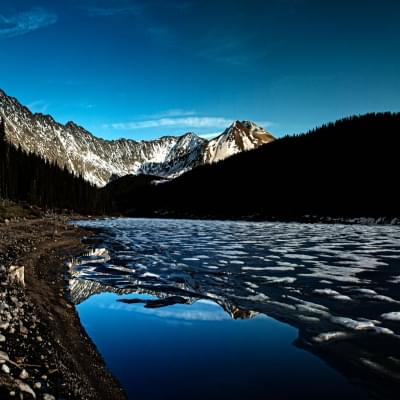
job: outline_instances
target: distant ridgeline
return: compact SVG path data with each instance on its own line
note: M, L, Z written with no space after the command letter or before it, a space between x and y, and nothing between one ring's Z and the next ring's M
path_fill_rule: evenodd
M105 193L81 178L73 175L65 168L61 168L57 165L53 164L34 154L29 154L15 147L5 139L5 125L0 116L0 198L16 201L24 201L41 207L45 209L65 209L86 214L104 213L106 205Z
M379 113L350 117L321 127L304 134L284 137L257 149L239 154L218 163L199 167L169 182L154 184L154 177L141 177L127 176L112 182L105 189L112 198L113 212L129 215L156 215L234 218L241 217L296 219L308 215L326 217L400 217L399 179L400 175L400 113Z

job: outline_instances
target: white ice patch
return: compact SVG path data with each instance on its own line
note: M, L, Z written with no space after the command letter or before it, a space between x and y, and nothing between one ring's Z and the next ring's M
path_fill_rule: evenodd
M344 317L333 316L329 319L332 323L340 325L350 329L359 331L360 330L371 330L375 328L375 324L371 321L358 321L350 318Z
M256 276L252 276L255 278L261 278L269 283L289 283L287 284L293 283L297 280L296 279L295 277L283 277L265 276L260 277Z
M361 288L357 288L359 289L353 289L353 291L364 294L368 294L373 295L377 294L376 291L375 291L371 289Z
M310 316L302 315L301 314L297 316L297 318L303 321L313 323L318 323L320 322L320 318Z
M396 372L394 372L379 364L374 361L366 359L367 358L360 358L361 363L367 366L372 369L377 371L382 374L387 375L397 380L400 379L400 374Z
M263 268L264 270L275 271L294 271L295 269L294 267L284 266L279 266L277 267L267 267Z
M312 314L317 315L321 317L328 318L330 317L330 314L326 311L319 309L321 308L314 307L310 305L304 304L296 304L295 306L298 311L304 313L308 314Z
M288 310L295 311L296 309L296 307L292 305L289 304L276 301L268 301L268 305L269 304L280 307Z
M253 289L258 289L259 287L259 286L251 282L244 282L246 285Z
M318 257L309 255L301 254L296 254L288 253L287 252L286 257L293 259L307 260L314 260Z
M349 301L353 300L349 296L341 294L338 292L334 290L327 288L325 289L315 289L313 292L317 294L326 295L334 299L344 301Z
M251 296L249 296L245 299L258 302L263 302L269 299L270 298L262 293L258 293L258 294Z
M151 277L155 278L159 278L161 277L157 274L149 272L146 272L140 275L141 278Z
M399 284L400 282L400 275L398 276L393 276L389 281L390 283Z
M326 295L331 296L339 295L340 293L334 290L328 288L324 289L316 289L312 291L317 294L322 294Z
M293 267L293 270L295 266L296 267L302 266L302 265L294 263L282 261L278 261L277 264L278 266L283 267Z
M400 322L400 312L388 312L390 313L385 313L381 315L382 318L386 320L398 322Z
M314 337L313 338L314 341L318 343L322 343L324 342L340 340L349 338L349 336L351 336L348 332L338 331L333 331L335 332L330 332L322 333Z

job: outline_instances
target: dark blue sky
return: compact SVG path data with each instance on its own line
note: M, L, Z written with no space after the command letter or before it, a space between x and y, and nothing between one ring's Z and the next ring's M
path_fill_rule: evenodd
M383 110L400 111L400 1L282 0L180 0L108 0L0 0L0 87L35 111L49 113L62 122L73 120L100 136L108 138L127 137L142 139L194 131L205 135L222 131L233 119L249 119L260 123L277 136L304 131L322 123L352 114Z

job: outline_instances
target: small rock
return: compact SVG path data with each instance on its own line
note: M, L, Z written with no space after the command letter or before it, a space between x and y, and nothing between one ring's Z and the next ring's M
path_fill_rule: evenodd
M0 343L1 343L6 341L6 337L4 335L0 334Z
M10 397L14 397L15 395L15 391L10 391L9 393Z
M10 283L14 283L23 287L25 286L24 275L24 266L10 266L9 269L9 274L8 278Z
M3 364L1 369L4 373L9 374L10 372L10 368L5 364Z
M37 338L36 338L38 342L42 342L43 340L41 336L37 336Z
M7 330L9 326L9 322L7 321L0 321L0 329Z
M9 357L8 354L3 351L0 351L0 362L1 364L6 362L9 361Z
M47 393L43 394L43 400L56 400L54 396Z
M37 389L41 389L41 382L37 382L34 384L34 388Z
M35 393L29 385L17 379L15 381L17 384L20 391L23 392L30 394L34 399L36 399L36 395Z
M29 376L28 372L24 369L21 372L19 377L24 380L28 378Z
M26 335L28 334L28 329L24 326L21 324L20 325L20 330L21 334Z

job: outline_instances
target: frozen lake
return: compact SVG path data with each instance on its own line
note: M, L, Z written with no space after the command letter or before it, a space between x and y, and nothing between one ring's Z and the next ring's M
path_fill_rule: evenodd
M400 228L391 226L323 225L257 222L205 221L139 219L109 219L77 222L80 226L95 229L96 236L87 240L95 250L76 261L71 282L72 296L84 326L104 357L110 369L120 381L131 398L152 399L262 399L269 398L290 399L371 398L394 399L400 388Z

